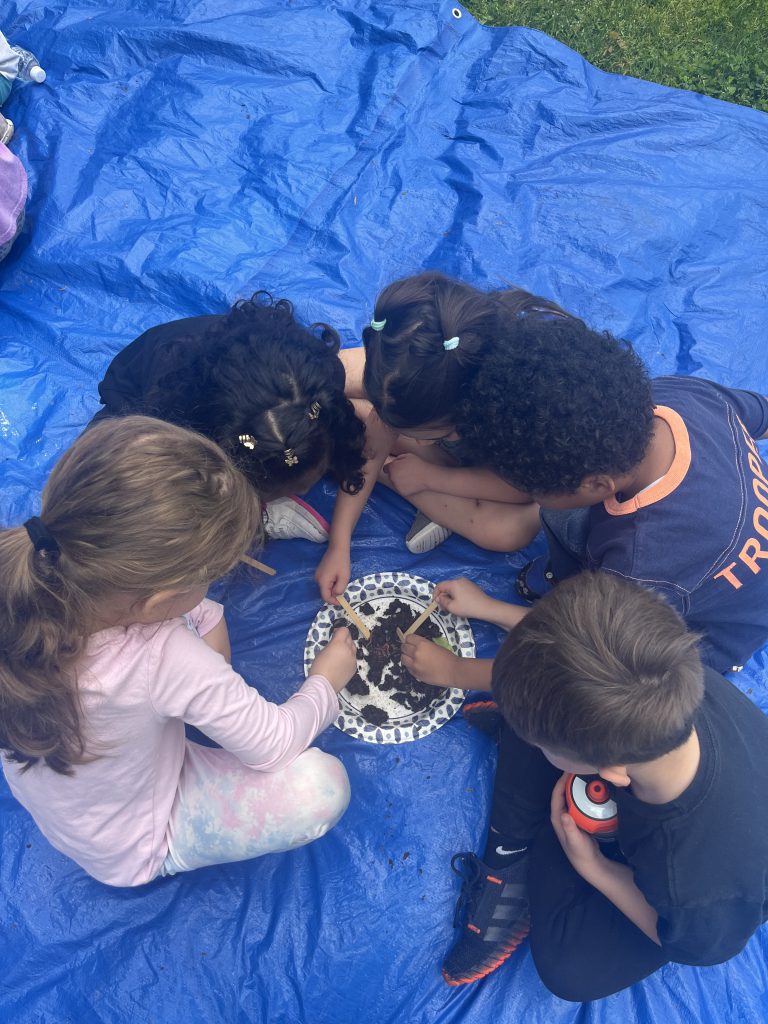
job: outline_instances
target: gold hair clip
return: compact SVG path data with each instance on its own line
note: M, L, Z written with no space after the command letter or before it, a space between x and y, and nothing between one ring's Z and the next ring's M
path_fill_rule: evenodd
M239 442L245 447L250 450L255 449L257 443L255 438L249 434L241 434L238 438Z
M321 409L320 402L314 401L311 406L308 415L309 419L314 421L318 419Z
M299 460L295 453L295 451L292 447L284 451L285 458L284 461L287 466L293 466L298 464Z

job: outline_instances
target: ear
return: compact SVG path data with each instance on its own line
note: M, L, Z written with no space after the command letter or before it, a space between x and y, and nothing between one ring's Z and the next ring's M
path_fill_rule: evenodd
M594 474L585 477L580 486L580 490L591 497L593 503L597 503L611 496L616 493L616 481L610 476L606 474Z
M165 605L172 601L179 595L180 591L177 590L167 589L158 592L138 601L134 604L133 609L143 618L149 616L154 616L163 611Z
M598 774L606 781L619 788L626 788L631 784L631 780L628 774L626 766L612 766L599 769Z

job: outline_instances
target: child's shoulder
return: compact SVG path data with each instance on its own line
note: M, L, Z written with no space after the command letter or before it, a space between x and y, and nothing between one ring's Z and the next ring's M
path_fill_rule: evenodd
M711 425L713 416L715 423L726 420L733 412L739 417L753 436L759 436L768 426L768 397L756 391L730 387L705 378L673 376L662 376L652 380L651 384L653 397L656 404L669 405L681 414L684 420L691 417L694 421L708 421Z
M162 622L149 624L135 623L128 626L112 627L100 631L90 636L83 658L83 667L99 677L108 688L127 685L127 680L138 684L146 673L155 669L165 659L177 658L186 652L198 650L202 634L212 627L213 623L201 632L196 619L191 619L187 616L180 616Z
M760 745L759 756L764 759L768 771L768 717L746 693L734 682L709 667L705 667L705 689L704 712L717 730L726 732L738 741L743 740L747 749L754 740ZM727 749L723 753L727 757L735 751Z

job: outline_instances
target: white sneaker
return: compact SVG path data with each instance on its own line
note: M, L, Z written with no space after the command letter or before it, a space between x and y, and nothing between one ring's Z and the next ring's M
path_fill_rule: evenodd
M417 554L429 552L440 544L450 536L452 531L432 521L420 511L416 516L406 537L406 546L410 552Z
M14 123L9 119L0 114L0 143L8 145L13 137L14 133Z
M312 507L296 495L273 500L265 505L265 529L269 539L287 539L300 538L323 544L328 541L330 527L327 521Z

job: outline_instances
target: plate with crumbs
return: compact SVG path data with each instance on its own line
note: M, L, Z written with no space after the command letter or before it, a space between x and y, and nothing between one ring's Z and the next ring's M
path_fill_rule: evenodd
M305 674L337 625L348 625L358 652L357 672L340 694L340 713L335 722L336 727L357 739L376 744L399 744L423 738L445 725L462 706L467 692L453 688L441 688L419 682L401 665L399 631L405 632L431 601L435 583L404 572L380 572L363 577L349 583L344 596L370 632L370 638L364 638L338 605L325 605L316 616L308 632L304 655ZM475 657L475 645L468 620L436 609L417 631L418 635L431 639L462 657Z

